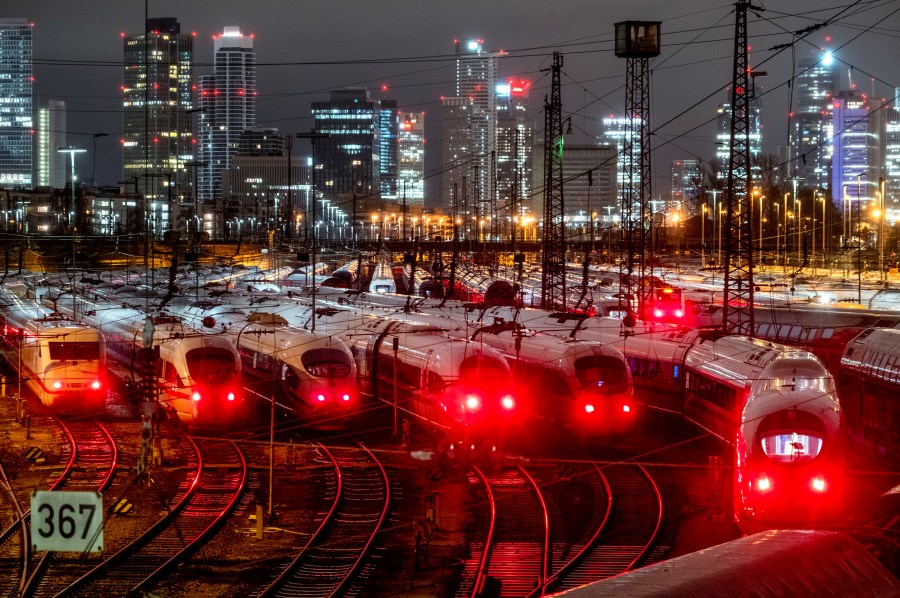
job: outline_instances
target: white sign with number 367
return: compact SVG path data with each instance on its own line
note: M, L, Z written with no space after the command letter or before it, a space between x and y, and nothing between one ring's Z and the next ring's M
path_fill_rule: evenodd
M82 491L37 491L32 494L31 503L31 543L35 551L101 552L103 545L103 512L102 495L96 492Z

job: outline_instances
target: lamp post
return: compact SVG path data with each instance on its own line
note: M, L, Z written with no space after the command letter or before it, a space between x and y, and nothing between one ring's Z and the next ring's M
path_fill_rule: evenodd
M885 213L884 188L884 179L879 177L879 209L878 236L879 256L878 265L880 273L880 279L883 284L885 280L884 261L884 247L883 228Z
M71 206L66 210L68 219L67 223L69 228L72 226L71 215L75 208L76 195L75 192L75 155L79 153L85 153L87 148L72 146L66 146L64 147L58 147L57 152L60 153L68 153L71 157L71 177L70 181L71 187Z
M802 202L796 196L794 201L797 211L797 266L798 270L802 264Z
M815 277L816 271L816 244L815 240L816 236L815 209L819 194L818 189L815 189L813 196L813 203L811 209L812 215L811 219L812 241L811 254L812 272ZM823 238L823 244L824 242L824 236Z
M861 297L861 251L862 247L861 242L861 179L864 173L859 173L857 176L857 196L856 200L857 204L857 263L858 273L857 277L858 281L858 304L862 304Z
M701 255L700 268L702 269L705 264L705 226L706 214L708 210L708 206L705 202L701 207Z
M828 242L827 244L826 225L826 207L827 199L824 193L821 198L822 204L822 239L823 261L823 269L824 269L828 258L827 254Z
M788 230L787 223L788 216L787 201L788 195L789 197L791 192L785 192L783 199L783 206L782 213L783 219L784 241L784 253L783 266L786 267L787 263ZM780 254L781 248L779 245L778 251Z
M721 231L718 224L719 212L717 202L717 195L723 191L719 190L709 190L706 192L712 194L713 198L713 213L717 219L717 223L718 233L714 227L714 231L718 239L717 244L717 248L720 247L720 235ZM721 259L720 250L717 255L717 266Z
M759 257L758 262L760 269L762 269L763 259L763 205L765 198L764 194L758 197L759 205Z
M316 305L315 281L316 261L317 235L318 231L316 219L316 190L315 181L316 177L315 150L315 144L317 139L329 139L331 134L317 133L313 130L308 133L297 133L296 137L302 139L310 139L312 154L312 175L311 173L312 207L313 237L311 247L310 265L312 277L311 307L313 316L311 319L311 331L315 333L315 323L316 319L315 315Z

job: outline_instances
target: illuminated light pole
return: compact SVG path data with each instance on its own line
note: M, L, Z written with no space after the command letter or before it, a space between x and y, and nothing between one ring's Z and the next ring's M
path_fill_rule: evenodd
M828 200L824 194L821 199L822 203L822 239L823 261L823 269L824 269L828 258L827 251L828 245L827 241L826 228L826 205Z
M862 304L861 297L861 214L861 178L864 173L857 174L857 244L858 292L858 304Z
M816 254L815 250L816 246L816 232L815 213L816 203L819 198L819 194L818 189L814 189L813 202L811 210L812 214L811 226L812 232L812 246L811 250L812 272L815 277L816 272ZM823 244L824 242L824 236L823 238Z
M708 206L705 202L701 207L701 257L700 268L702 269L705 263L705 226L706 214L708 210Z
M885 280L884 259L884 237L883 235L885 212L884 181L883 177L879 179L879 227L878 234L879 256L879 260L878 262L880 274L880 279L883 284Z
M67 222L69 228L72 228L71 215L75 208L76 197L75 190L75 155L78 153L85 153L87 148L72 146L66 146L57 148L57 153L66 153L70 154L71 170L71 208L66 210L68 219Z
M297 133L295 137L305 139L310 139L312 152L311 184L312 200L312 209L313 237L311 245L311 250L310 265L312 277L311 310L312 310L311 327L311 331L315 333L316 311L316 296L315 287L317 235L318 229L316 219L316 183L315 144L317 139L330 139L331 135L323 133L317 133L313 130L308 133Z
M802 264L802 202L797 198L794 199L797 211L797 268L799 269Z
M791 192L785 192L783 199L783 206L782 213L783 217L784 233L784 258L782 264L786 269L787 263L787 256L788 234L787 220L788 218L787 199ZM778 252L780 253L782 247L778 247Z
M709 190L706 192L712 194L713 198L713 213L717 220L717 228L719 229L717 235L718 240L717 241L718 254L717 255L717 266L721 259L720 245L721 243L721 234L719 218L719 212L717 202L717 195L723 191L719 190ZM716 232L716 228L714 228L714 233Z
M761 270L763 262L763 205L765 196L761 195L758 199L759 203L759 256L758 263Z

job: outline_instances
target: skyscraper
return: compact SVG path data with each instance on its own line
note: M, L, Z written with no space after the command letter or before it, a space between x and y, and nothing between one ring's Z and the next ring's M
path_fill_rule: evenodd
M443 164L442 194L446 199L446 205L454 216L463 214L469 211L467 187L467 174L470 169L470 160L473 144L470 115L473 109L472 100L467 97L446 97L442 99L443 117Z
M200 199L221 199L221 172L229 168L231 159L238 151L241 133L256 126L256 60L252 35L243 35L239 27L227 26L221 34L214 36L214 74L200 77L198 105L201 111L199 132L200 142L199 160L201 164L198 180Z
M717 107L716 158L720 166L717 172L717 177L724 185L727 180L730 157L731 137L731 127L732 111L730 103L721 103ZM758 178L760 170L759 161L762 150L761 117L761 107L759 98L752 98L749 103L749 139L748 143L751 163L751 173L754 178Z
M490 205L491 181L491 157L495 150L496 134L495 91L497 54L484 51L482 40L470 40L463 42L455 39L456 63L456 98L467 98L470 104L466 113L468 117L469 139L466 150L459 146L450 146L451 140L444 138L444 157L445 167L452 167L452 178L445 177L444 196L450 199L454 182L460 188L464 176L472 195L470 202L474 213L485 213L484 204ZM458 102L448 108L456 114L446 114L445 118L457 118L462 114L455 110L460 107Z
M871 203L878 188L878 179L882 174L883 154L881 146L881 138L883 110L875 110L870 113L870 104L868 96L857 91L840 91L834 99L832 108L834 133L833 144L832 171L833 198L836 205L843 211L850 208L856 209L857 202Z
M700 160L695 159L673 160L672 167L672 208L685 214L698 214L698 209L696 203L701 194L700 187L703 181Z
M399 124L397 104L396 100L381 99L378 106L378 124L377 128L379 161L379 188L382 198L399 198L402 191L398 186L398 128Z
M517 215L522 215L523 207L527 205L531 191L531 177L533 168L532 153L534 142L534 125L527 117L528 102L531 83L525 80L510 79L505 84L497 84L496 91L497 137L496 144L496 164L498 213L494 216L510 217L514 214L503 208L511 207L511 201L515 198Z
M33 123L32 104L32 24L23 18L0 18L0 185L9 188L32 188L32 127Z
M628 118L611 116L602 120L604 132L604 141L617 150L617 170L616 177L618 202L621 205L625 198L629 183L629 171L634 165L634 176L633 187L638 190L640 183L640 170L638 166L641 150L641 142L639 138L635 139L632 144L632 151L629 156L624 150L626 142L632 139L632 132L640 129L640 119L636 116L631 123Z
M796 82L794 87L795 105L791 119L790 134L790 162L788 168L788 175L802 179L802 184L808 188L831 189L832 182L830 172L832 153L833 124L831 111L832 107L832 99L837 89L837 76L834 61L830 53L825 51L815 58L805 58L798 61ZM839 197L841 193L835 188L835 194Z
M127 181L134 182L146 201L148 224L153 232L159 234L171 227L176 213L173 205L177 200L177 194L187 188L188 180L186 162L190 161L193 154L193 139L191 122L192 94L191 82L192 76L193 36L180 33L180 25L176 18L157 18L146 21L146 33L124 37L124 174Z
M316 133L329 134L330 138L315 144L316 192L327 200L342 204L349 202L354 194L358 196L367 196L379 190L380 156L378 141L378 105L371 99L367 88L350 88L332 91L328 102L312 102Z
M65 188L67 179L66 155L57 151L59 147L66 146L66 107L65 102L57 100L47 100L40 105L36 112L34 138L34 163L33 182L35 187L42 187Z
M424 207L424 182L425 164L424 159L425 139L425 112L415 112L413 113L401 113L398 137L398 152L399 156L398 177L398 190L402 197L405 193L407 205L411 207Z
M884 108L885 132L885 166L884 170L885 186L884 192L885 196L884 206L887 212L887 218L893 222L900 218L900 89L896 89L893 103Z

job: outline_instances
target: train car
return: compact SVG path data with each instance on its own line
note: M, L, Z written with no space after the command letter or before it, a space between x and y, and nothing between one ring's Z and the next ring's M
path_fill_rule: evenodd
M590 341L569 341L535 333L513 322L488 323L495 320L492 314L515 314L515 310L499 309L468 310L459 305L423 307L415 309L388 308L375 304L364 307L365 313L396 320L433 326L456 338L482 342L499 351L507 360L514 373L520 405L519 410L522 415L556 422L593 438L617 438L633 430L635 415L632 411L633 391L630 372L622 354L617 349ZM332 301L333 297L320 301L340 307L344 305Z
M241 356L244 381L247 389L265 401L275 398L277 404L286 411L303 420L305 424L318 429L341 429L358 412L360 405L356 366L353 356L346 344L335 336L290 327L282 316L261 312L249 313L245 309L199 301L184 309L180 314L195 328L214 334L223 334L233 341Z
M483 439L496 436L513 424L518 415L514 385L508 363L500 353L482 343L452 337L434 326L402 322L345 308L319 306L315 313L315 332L338 337L346 343L355 357L360 390L378 401L393 405L395 401L406 412L443 430L454 440ZM313 313L310 306L294 301L281 305L269 304L256 307L257 311L280 315L291 325L307 330L312 328Z
M850 433L854 440L881 457L885 461L881 466L896 472L900 464L897 453L900 446L900 402L897 397L900 386L900 329L877 328L865 330L848 343L844 350L839 377L840 394L845 407Z
M397 293L397 288L393 271L387 264L379 263L376 267L369 286L370 290L375 293Z
M650 297L650 304L647 308L646 318L654 321L665 322L680 324L684 323L686 314L684 294L682 289L670 286L654 287Z
M4 357L42 403L56 412L67 414L95 413L105 410L107 393L106 342L100 331L76 323L70 319L34 303L3 291L0 296L3 306L0 310L0 325L2 332L2 352Z
M846 427L834 379L819 359L810 352L743 336L726 336L710 331L691 331L668 326L643 324L625 330L621 321L594 318L599 321L587 328L592 336L621 349L630 365L637 389L647 406L679 414L734 448L735 468L734 487L735 513L748 530L760 526L814 523L836 519L844 508Z
M240 356L232 343L223 336L207 335L185 325L180 318L170 315L149 316L140 310L103 301L94 301L78 298L59 301L50 293L45 293L44 301L56 305L59 310L102 332L106 338L106 348L110 371L128 384L134 382L139 349L144 345L145 332L151 332L151 345L159 348L157 375L158 401L163 407L186 425L199 427L228 425L242 417L241 364Z

